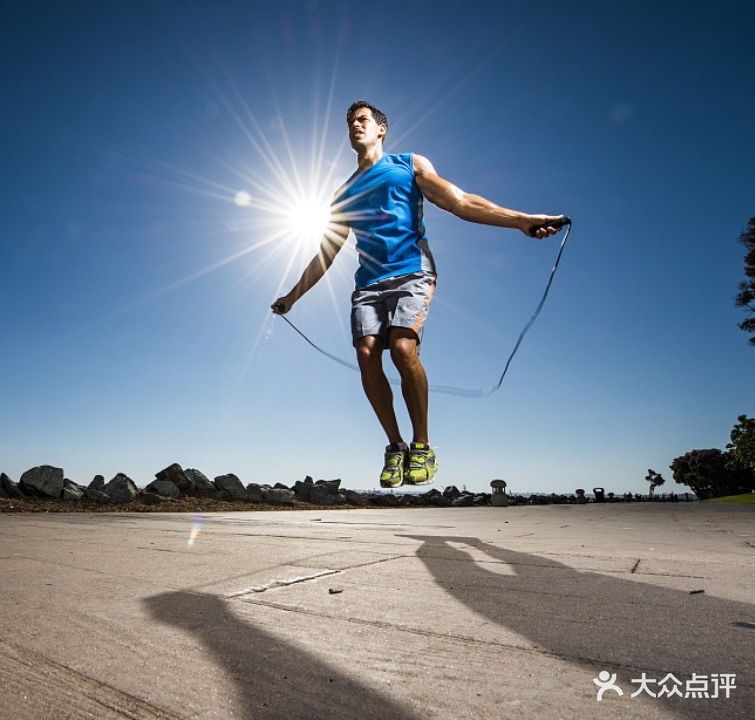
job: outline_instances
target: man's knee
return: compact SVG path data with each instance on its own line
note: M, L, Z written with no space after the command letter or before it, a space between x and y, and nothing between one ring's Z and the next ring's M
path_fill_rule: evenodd
M390 350L392 360L398 369L409 367L418 361L418 340L416 335L410 330L400 328L392 331L390 339Z
M374 336L367 336L358 339L355 344L356 353L359 366L362 368L380 364L383 348L382 340L378 337Z

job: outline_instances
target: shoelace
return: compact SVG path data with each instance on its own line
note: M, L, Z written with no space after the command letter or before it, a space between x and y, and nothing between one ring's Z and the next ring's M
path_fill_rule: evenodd
M429 454L429 450L413 450L409 455L408 461L408 465L411 469L411 467L422 468L426 467Z

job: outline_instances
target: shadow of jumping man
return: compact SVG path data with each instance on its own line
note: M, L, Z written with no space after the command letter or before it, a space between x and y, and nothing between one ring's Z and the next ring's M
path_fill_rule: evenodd
M401 535L422 542L416 554L443 589L474 612L529 639L535 645L588 668L595 675L604 669L616 674L627 700L640 686L629 682L644 673L659 682L670 672L683 684L679 689L684 696L686 681L696 675L736 674L735 686L727 700L722 690L718 699L703 698L658 697L656 701L682 718L755 718L755 690L751 673L755 659L755 630L746 627L755 614L750 604L676 590L589 571L581 571L544 557L513 551L470 537ZM515 575L500 575L476 564L460 544L483 552L492 561L504 562L514 570ZM633 700L650 699L645 692ZM649 685L657 695L661 687Z
M178 628L198 638L214 657L216 662L235 682L238 696L233 717L249 720L320 720L353 720L357 718L380 720L420 720L419 716L382 694L362 684L308 652L296 647L257 627L241 620L230 611L228 602L215 596L193 592L179 591L166 593L148 598L144 602L153 618L164 624Z

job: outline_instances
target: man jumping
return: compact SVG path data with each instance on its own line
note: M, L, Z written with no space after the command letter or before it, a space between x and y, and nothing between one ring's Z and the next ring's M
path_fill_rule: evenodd
M438 277L423 226L423 198L466 221L521 230L530 237L544 238L558 231L564 216L532 215L503 208L479 196L466 193L437 174L429 159L417 154L385 154L382 143L388 130L387 115L365 101L354 102L346 115L350 142L357 155L358 169L334 195L329 226L317 253L290 292L272 303L274 313L284 314L325 275L352 230L355 234L359 265L355 275L356 288L352 296L351 327L364 390L388 439L380 481L382 487L394 488L406 484L419 485L431 482L438 468L435 452L430 446L428 432L428 380L418 354L422 331ZM387 348L400 375L402 392L412 424L413 435L411 445L404 443L394 411L392 390L382 367L382 352Z

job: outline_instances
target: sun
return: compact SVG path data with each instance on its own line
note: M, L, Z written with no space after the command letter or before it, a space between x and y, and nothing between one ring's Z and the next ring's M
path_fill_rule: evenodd
M291 237L299 244L304 247L310 247L319 244L328 227L330 219L330 205L326 200L313 196L301 198L287 206L285 213L286 228Z

